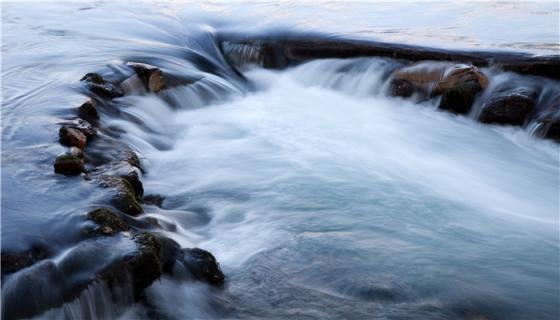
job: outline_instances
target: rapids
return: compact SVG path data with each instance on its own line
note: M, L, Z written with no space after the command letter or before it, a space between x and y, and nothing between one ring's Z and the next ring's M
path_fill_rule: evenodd
M109 318L132 319L158 317L168 319L253 318L280 319L373 319L555 319L560 314L559 145L533 136L531 129L483 125L474 121L481 100L467 117L436 111L437 100L418 102L387 96L387 77L399 62L373 58L316 60L278 72L248 65L239 73L228 64L215 39L220 32L242 32L251 24L240 19L240 5L194 3L190 8L169 1L157 6L101 2L95 5L42 3L27 11L23 4L7 3L3 11L2 114L2 249L23 250L39 241L58 253L55 262L76 246L84 213L99 199L94 187L78 178L63 178L53 174L51 159L65 148L55 144L57 123L85 98L74 89L82 75L95 69L115 70L122 61L134 60L155 64L165 72L194 80L193 84L171 88L159 96L144 92L130 83L127 96L118 99L120 114L102 116L102 122L142 156L146 172L142 178L146 195L163 195L163 206L145 206L146 216L157 217L166 234L184 247L202 247L215 254L227 278L227 289L220 293L202 284L183 283L166 276L145 291L149 306L132 302L125 288L116 302L102 283L89 287L77 300L45 313L38 318ZM445 44L472 47L526 49L537 53L557 50L551 35L537 32L550 27L549 7L558 19L558 9L551 3L523 15L536 23L525 35L527 43L509 46L520 35L510 27L499 41L483 34L484 22L456 24L460 37L436 25L425 30L404 22L395 22L392 29L356 30L353 23L343 30L322 22L309 26L302 23L307 4L281 5L290 23L299 29L407 40L423 34L420 43L429 43L442 31ZM490 87L506 80L540 84L546 91L559 92L559 82L485 70L491 77ZM288 31L245 12L263 32L284 34ZM493 12L506 10L513 21L525 9L506 4ZM341 4L330 2L322 11L331 21L344 22L330 11ZM459 15L466 8L447 4L441 9ZM397 13L386 8L361 19ZM359 15L363 5L356 3L349 10ZM272 12L273 8L264 4L253 7ZM119 11L118 19L108 12Z

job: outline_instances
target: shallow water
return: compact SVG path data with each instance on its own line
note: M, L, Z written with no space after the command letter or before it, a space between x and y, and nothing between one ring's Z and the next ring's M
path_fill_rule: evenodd
M95 187L80 178L65 178L52 173L52 159L66 149L56 143L57 124L85 99L75 89L82 75L125 60L146 59L165 70L201 80L193 84L169 90L163 97L140 93L119 99L123 114L118 117L103 116L101 123L123 131L121 138L142 154L147 171L142 180L146 193L166 196L162 208L146 206L146 215L158 217L170 235L184 247L197 246L211 251L220 262L229 283L224 294L206 287L164 278L146 290L154 308L164 318L282 318L477 319L555 319L559 314L559 157L557 144L531 136L528 129L486 126L465 117L435 111L436 101L418 103L385 96L386 74L396 63L383 59L316 60L281 72L252 67L244 71L245 81L232 73L212 41L217 32L244 32L252 23L252 32L314 31L451 47L501 48L551 54L557 44L557 3L482 3L475 8L452 4L422 3L430 14L414 22L401 15L411 4L343 4L348 12L339 16L340 2L326 2L316 14L324 19L307 19L311 4L286 2L248 5L198 2L187 5L168 2L158 5L99 2L94 4L5 4L3 9L2 198L2 249L23 250L36 243L46 243L62 256L76 245L84 215L101 197ZM108 303L104 286L94 286L78 300L42 315L46 318L90 316L132 319L151 316L143 305L130 306L126 296L116 304ZM493 83L515 79L513 74L492 77ZM520 29L510 25L521 17L530 27ZM497 37L482 31L489 27L501 31ZM558 83L549 81L544 87L558 89ZM466 10L473 13L452 19ZM493 18L484 20L481 11Z

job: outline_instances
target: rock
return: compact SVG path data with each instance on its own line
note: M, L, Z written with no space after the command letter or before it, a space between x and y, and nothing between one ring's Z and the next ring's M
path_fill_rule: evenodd
M98 227L95 231L99 232L104 235L112 235L119 232L126 231L129 229L128 224L117 214L108 209L102 208L89 212L87 215L87 219L92 221L96 223Z
M30 318L37 315L50 307L61 303L61 291L60 284L64 282L64 277L52 261L47 260L40 262L3 281L2 288L2 319L15 319Z
M516 90L499 94L486 101L482 107L482 111L478 118L481 123L488 123L509 125L520 126L524 124L527 118L532 112L535 106L535 93L523 88L516 89Z
M47 249L40 247L35 246L30 249L24 252L11 252L9 251L1 253L1 274L3 278L7 274L13 273L18 271L35 263L48 257L50 254Z
M147 195L143 197L142 202L149 205L154 205L160 207L162 206L163 202L165 199L163 196L159 195Z
M538 132L539 135L547 139L550 139L560 143L560 119L555 119L551 118L547 119L546 118L538 121L539 125Z
M67 175L77 175L84 172L84 167L83 160L77 156L72 155L68 154L64 154L57 157L54 164L54 169L55 173Z
M59 140L61 144L68 146L74 146L82 150L84 149L87 141L86 135L79 130L75 128L67 126L62 126L59 131Z
M143 289L149 286L152 282L160 277L162 272L162 267L159 258L161 246L161 242L153 234L146 232L135 235L134 239L137 244L139 254L129 261L130 269L130 274L132 275L133 283L133 288L135 297L139 297L141 294Z
M220 268L219 264L211 253L202 249L196 248L190 249L183 249L183 262L185 266L192 274L198 280L206 282L214 286L221 287L224 285L225 277Z
M419 62L405 67L398 70L393 73L390 85L392 95L406 97L411 95L416 92L422 93L429 97L440 95L446 91L466 83L471 82L476 83L480 86L481 90L487 87L488 83L487 77L478 70L475 66L463 64L455 64L440 62Z
M479 92L483 89L477 81L469 80L444 91L439 105L439 109L446 110L458 114L467 114L471 109L473 103L478 92Z
M111 202L116 208L125 213L129 215L136 216L144 212L141 206L138 202L133 188L128 181L128 180L120 177L112 176L103 176L102 178L101 185L106 188L112 188L114 193L112 197Z
M78 109L78 115L82 118L92 123L97 123L100 118L94 101L90 99L82 104Z
M162 71L157 67L142 63L128 62L130 63L125 64L133 69L144 84L147 90L153 92L158 92L165 88L165 80Z
M87 121L79 118L68 121L65 121L61 123L64 126L70 128L76 129L83 133L88 139L91 138L95 137L97 134L97 129L93 126Z
M392 96L405 97L409 97L413 95L417 90L415 87L410 81L402 79L393 79L390 83L389 91Z
M163 272L167 273L171 273L175 264L177 260L182 254L181 248L179 244L175 241L173 239L162 236L159 236L158 239L161 245L160 250L159 257Z
M79 81L85 81L89 90L95 94L103 98L107 98L111 99L124 96L124 94L121 88L111 83L104 80L99 74L93 73L88 73Z

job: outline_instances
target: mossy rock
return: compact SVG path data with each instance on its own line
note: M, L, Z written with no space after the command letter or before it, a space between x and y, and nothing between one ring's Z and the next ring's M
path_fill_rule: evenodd
M96 223L98 227L96 231L104 235L112 235L123 231L127 231L129 228L128 224L116 213L104 208L100 208L90 212L87 215L87 219L92 221Z
M111 202L116 208L127 214L134 216L141 214L143 210L140 204L137 200L134 189L126 179L121 177L115 176L104 176L101 185L106 188L111 188L114 192Z
M215 257L208 251L198 248L192 248L190 249L183 249L183 262L185 266L192 274L196 279L210 284L214 286L221 287L225 284L225 277Z
M67 175L78 175L84 171L84 166L83 161L80 157L73 155L69 154L65 154L57 157L54 164L54 169L55 173Z

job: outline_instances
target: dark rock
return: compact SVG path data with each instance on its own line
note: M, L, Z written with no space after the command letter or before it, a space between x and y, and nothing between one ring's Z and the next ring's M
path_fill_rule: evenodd
M129 229L128 224L117 214L108 209L102 208L89 212L87 215L87 219L92 221L96 223L99 227L94 231L96 231L104 235L112 235L119 232L126 231Z
M67 175L78 175L84 171L84 167L83 160L77 156L66 154L57 157L54 164L54 169L55 173Z
M64 127L76 129L83 133L88 139L91 138L95 137L97 134L97 129L93 126L87 121L79 118L68 121L65 121L61 123Z
M159 258L161 246L161 242L152 233L144 232L139 234L135 235L134 239L137 244L139 254L136 256L129 262L130 266L130 274L132 275L134 292L135 296L139 297L143 289L149 286L155 280L161 276L162 268Z
M161 247L159 254L159 257L163 272L167 273L171 273L176 262L179 256L182 254L180 245L177 242L170 238L159 236L158 239L160 241Z
M442 98L439 105L439 109L446 110L458 114L465 114L469 112L471 108L476 96L482 89L479 83L471 80L464 83L459 84L443 92Z
M62 126L59 131L59 140L61 144L68 146L74 146L80 149L84 150L87 140L86 135L79 130L75 128L67 126Z
M145 223L145 226L149 228L152 227L160 228L162 227L157 219L153 217L145 217L141 219L141 222Z
M540 131L542 132L542 136L545 138L555 140L556 142L560 142L560 119L546 119L539 122L541 123L541 127Z
M165 88L165 80L162 71L157 67L142 63L136 63L130 62L126 64L133 69L144 84L147 90L156 93Z
M143 212L141 205L139 204L135 195L135 191L128 181L128 180L120 177L110 176L103 176L102 178L101 185L106 188L111 188L114 193L112 197L111 203L118 209L127 214L134 216L138 215Z
M35 263L48 257L50 254L47 249L40 247L35 246L28 250L24 252L9 252L9 251L1 253L1 271L2 277L6 274L8 274L16 272Z
M409 97L413 95L416 91L416 89L412 83L406 80L402 79L392 79L390 83L389 91L392 96L405 97Z
M61 304L61 289L59 284L63 282L63 277L54 263L47 260L36 264L7 279L2 286L2 319L15 319L30 318L37 315L52 306L57 304Z
M121 88L116 85L106 81L99 74L93 73L88 73L79 81L85 81L87 84L89 90L100 97L112 99L114 98L121 97L125 94L124 93Z
M100 118L94 101L93 100L89 100L85 102L78 108L78 115L82 118L94 124L98 122L99 118Z
M522 89L492 97L482 106L482 110L478 120L483 123L488 123L520 126L524 124L527 118L533 111L535 104L535 95L529 91Z
M185 266L197 280L203 281L215 286L222 287L225 281L225 277L220 268L219 264L211 253L202 249L197 248L183 249L183 262Z
M162 206L163 202L165 199L163 196L159 195L147 195L143 197L142 202L149 205L154 205L160 207Z

